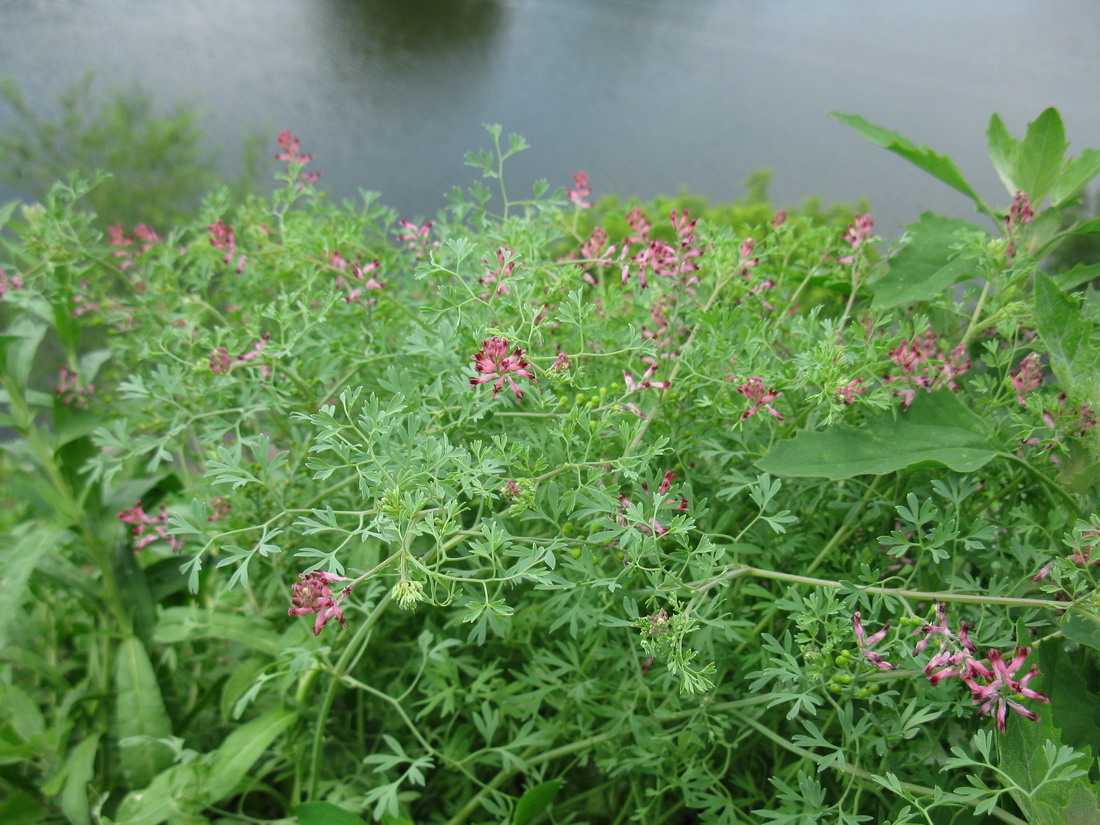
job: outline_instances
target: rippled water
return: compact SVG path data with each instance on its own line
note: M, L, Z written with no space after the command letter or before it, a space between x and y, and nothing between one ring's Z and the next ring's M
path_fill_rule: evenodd
M1061 108L1073 147L1100 146L1097 82L1100 5L1092 0L1013 1L755 0L0 0L0 75L18 78L30 102L47 112L60 89L90 69L97 71L97 90L136 79L156 90L161 100L192 99L206 111L209 140L231 166L243 130L295 130L336 196L372 188L408 216L432 214L453 185L471 180L462 153L486 145L482 122L497 122L527 137L533 148L514 164L511 180L518 186L541 176L563 185L575 169L588 171L595 191L647 196L686 187L718 201L736 198L749 171L773 168L773 197L785 205L815 193L834 201L870 196L878 225L886 234L927 207L969 218L968 202L826 117L828 109L856 112L951 154L982 193L1001 203L1003 190L985 159L984 132L990 113L998 110L1014 132L1050 104ZM17 193L0 187L0 200Z

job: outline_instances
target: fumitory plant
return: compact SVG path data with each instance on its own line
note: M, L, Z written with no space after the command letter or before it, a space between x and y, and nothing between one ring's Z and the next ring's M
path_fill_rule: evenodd
M518 196L504 169L526 142L489 126L490 148L467 157L480 176L432 220L397 214L371 194L335 205L319 189L313 158L288 130L278 136L279 188L269 198L209 194L196 223L115 227L103 235L80 206L87 184L58 184L42 204L6 209L0 275L8 490L0 617L3 812L33 821L92 823L618 823L1098 822L1100 476L1098 307L1088 265L1046 274L1039 265L1064 237L1098 231L1094 221L1064 229L1063 214L1100 170L1100 151L1068 159L1060 117L1048 109L1016 141L994 116L989 147L1008 196L987 206L949 159L852 115L840 119L972 197L990 227L925 213L895 241L882 240L866 207L840 221L757 203L703 217L686 205L598 204L599 182L583 174Z

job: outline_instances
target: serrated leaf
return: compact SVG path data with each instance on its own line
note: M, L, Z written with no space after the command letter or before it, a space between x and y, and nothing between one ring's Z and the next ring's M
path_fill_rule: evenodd
M941 464L959 472L972 472L984 466L1001 452L993 442L984 421L964 406L951 391L942 390L917 397L910 409L895 418L880 418L858 428L843 426L824 431L798 433L794 438L783 441L755 464L767 472L790 477L825 477L835 481L865 474L881 475L924 463Z
M1051 205L1056 208L1060 207L1070 201L1100 173L1100 150L1092 149L1087 149L1078 157L1065 163L1061 175L1050 192Z
M1081 316L1078 306L1042 272L1036 272L1034 278L1034 310L1036 325L1049 354L1051 366L1065 390L1071 393L1083 393L1095 402L1100 377L1100 354L1090 340L1091 324Z
M951 285L972 273L974 264L971 259L958 256L949 246L960 232L984 232L977 225L924 211L917 222L904 228L913 238L891 261L888 273L874 284L873 307L884 309L930 299L940 294Z
M830 115L846 125L854 129L871 142L900 156L973 200L977 208L985 214L993 216L993 213L962 175L949 157L937 154L928 147L918 146L899 133L871 123L860 116L830 111Z
M131 787L140 788L145 786L172 762L171 752L163 743L149 740L168 737L172 734L170 722L152 666L143 644L138 638L132 636L123 640L116 653L116 698L115 733L120 741L134 736L143 738L119 744L122 766Z
M1061 173L1063 161L1068 145L1065 138L1063 125L1058 111L1052 107L1044 110L1037 119L1028 125L1024 141L1020 144L1015 176L1018 187L1028 194L1033 205L1038 206L1051 190Z
M1015 171L1020 149L1020 143L1009 134L1003 122L998 114L994 114L991 118L987 130L987 143L991 160L1001 180L1010 196L1014 195L1021 187L1016 183Z

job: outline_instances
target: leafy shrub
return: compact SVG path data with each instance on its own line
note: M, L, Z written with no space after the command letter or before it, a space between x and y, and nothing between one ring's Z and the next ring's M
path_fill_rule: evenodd
M4 252L4 383L12 460L25 473L0 577L4 650L0 779L13 805L51 821L138 823L220 821L381 822L774 822L1093 821L1100 811L1096 787L1100 613L1093 555L1099 533L1097 327L1069 293L1078 275L1045 276L1035 265L1057 243L1061 212L1100 168L1091 152L1065 162L1060 118L1049 109L1019 142L991 126L992 152L1013 201L1002 211L985 205L949 160L851 115L845 122L971 196L998 231L926 213L894 248L880 249L866 212L838 226L795 212L712 226L677 207L666 214L637 207L593 226L588 177L514 200L500 171L525 142L491 127L492 148L468 158L482 176L434 222L414 225L369 195L335 206L314 190L308 157L288 131L280 135L281 186L270 199L208 196L199 220L161 234L119 229L104 237L79 207L80 185L61 185L10 224ZM47 329L65 351L56 392L37 391L27 380Z

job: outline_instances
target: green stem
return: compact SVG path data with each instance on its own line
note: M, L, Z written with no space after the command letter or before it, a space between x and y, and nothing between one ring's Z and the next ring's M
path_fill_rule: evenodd
M730 710L731 714L789 752L815 763L821 762L823 758L810 751L793 744L779 734L755 720L735 710ZM871 773L853 765L847 763L836 768L841 772L862 780L878 784ZM1011 825L1028 825L1027 822L998 807L993 807L990 811L995 817ZM933 796L937 793L937 789L899 780L899 784L904 788L914 793ZM984 800L972 800L941 791L944 799L959 804L975 807Z

